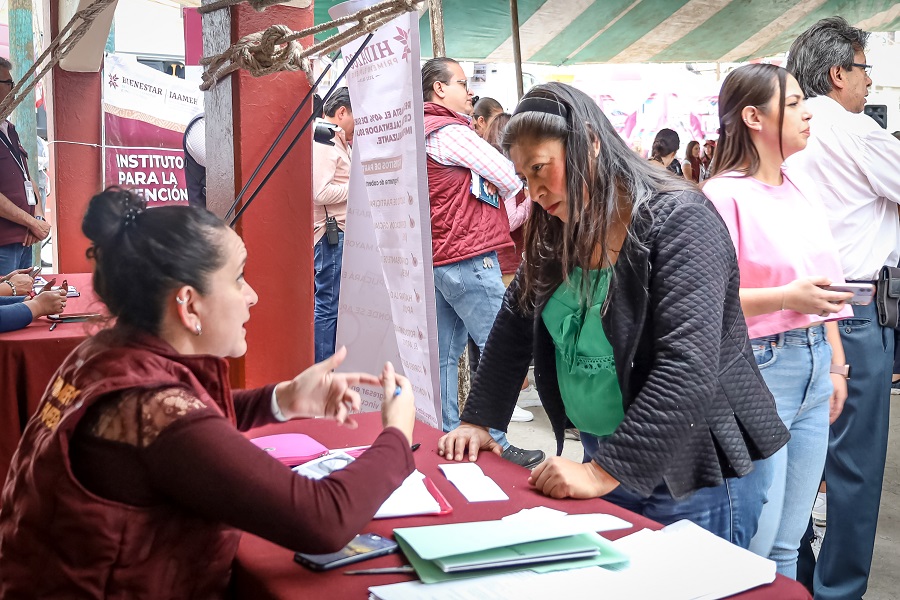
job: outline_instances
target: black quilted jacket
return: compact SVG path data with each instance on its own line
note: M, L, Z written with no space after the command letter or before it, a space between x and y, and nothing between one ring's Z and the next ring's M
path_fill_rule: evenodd
M624 405L624 420L613 434L603 441L594 460L631 491L647 495L664 481L674 498L682 497L700 488L720 485L725 477L742 476L752 471L752 461L770 456L790 439L754 360L739 299L739 274L736 256L727 228L710 202L697 190L663 194L651 201L647 217L633 221L630 227L641 243L628 238L616 263L602 325L612 346ZM564 431L568 423L558 386L554 345L540 315L548 298L537 298L534 314L526 314L518 307L520 270L507 292L487 342L462 419L466 422L503 429L509 422L517 394L533 356L536 385L557 439L557 455L562 452Z

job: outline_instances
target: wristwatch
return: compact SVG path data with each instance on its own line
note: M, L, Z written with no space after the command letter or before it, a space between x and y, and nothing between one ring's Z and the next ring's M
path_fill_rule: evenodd
M43 216L39 215L34 216L35 219L41 221L46 221L46 220Z
M849 364L840 365L836 365L832 364L830 367L830 373L844 376L846 379L850 379L850 372L851 368Z

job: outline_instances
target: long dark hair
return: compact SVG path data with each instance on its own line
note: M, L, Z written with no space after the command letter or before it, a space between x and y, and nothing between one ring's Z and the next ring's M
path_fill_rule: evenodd
M677 151L680 144L680 137L673 129L664 128L657 133L651 147L651 152L650 159L662 163L662 158Z
M538 143L545 140L558 140L564 145L568 203L568 221L564 223L535 204L526 225L523 292L520 297L522 309L532 311L537 297L549 295L578 267L589 271L597 246L606 265L613 262L609 244L609 231L621 220L620 213L630 213L630 222L650 218L648 202L660 192L689 189L689 184L649 164L632 151L618 134L595 102L583 92L564 84L554 82L535 86L526 94L504 131L502 145L507 154L513 145ZM522 110L530 98L545 98L559 106L561 115L537 110ZM589 278L585 277L582 298L589 298L591 291L587 289ZM640 243L629 225L626 234ZM599 141L599 151L595 154L594 143Z
M695 147L699 149L699 141L693 140L688 143L686 150L686 161L692 166L692 178L695 182L699 182L701 161L700 156L694 157L693 154L693 150Z
M502 135L511 117L510 113L502 112L490 120L484 134L484 139L500 151L503 152L502 145Z
M182 285L191 285L202 294L208 293L209 276L224 265L225 261L218 239L227 226L212 213L199 207L173 205L147 209L145 201L132 191L116 187L110 187L92 198L82 222L82 232L93 243L87 251L87 257L94 260L93 287L98 296L107 306L111 315L117 318L117 325L132 327L153 334L158 334L168 294Z
M720 130L710 174L711 177L724 172L737 171L751 177L761 167L759 154L750 136L750 130L743 121L742 112L745 107L752 106L765 113L769 102L777 90L779 94L778 120L779 149L783 158L782 130L784 117L787 72L784 68L769 64L748 64L735 69L725 78L719 96Z

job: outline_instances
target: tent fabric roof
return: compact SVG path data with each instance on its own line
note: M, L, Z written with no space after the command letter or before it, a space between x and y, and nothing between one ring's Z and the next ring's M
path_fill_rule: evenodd
M843 16L853 25L869 31L900 31L900 3L895 0L518 0L518 6L523 62L554 64L665 62L736 62L773 55L787 50L794 39L817 20L834 15ZM446 53L455 59L510 63L513 59L509 0L443 0ZM432 56L429 16L426 12L420 19L422 56ZM315 0L316 24L329 21L328 9L339 2L331 0Z

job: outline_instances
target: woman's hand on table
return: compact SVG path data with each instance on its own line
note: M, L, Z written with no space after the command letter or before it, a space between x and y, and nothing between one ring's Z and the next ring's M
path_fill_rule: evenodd
M614 490L620 483L595 462L579 463L560 457L553 457L538 465L531 473L527 482L545 495L559 499L568 497L582 499L600 497Z
M407 378L396 373L391 362L386 362L382 372L381 381L384 391L384 398L381 410L383 427L395 427L404 433L410 445L412 444L412 438L415 421L415 400L411 385Z
M346 347L341 347L333 356L307 369L291 380L276 385L276 397L280 409L287 418L300 418L323 417L335 420L354 429L357 423L350 417L350 411L359 411L361 404L360 396L351 386L361 385L382 386L378 377L365 373L338 373L333 371L343 362L347 354Z
M8 282L15 287L15 295L21 296L29 294L33 288L34 280L29 275L31 269L26 268L13 271L10 273L0 278L0 282ZM8 293L11 289L8 284L1 288Z
M469 461L475 462L480 450L492 451L499 456L502 452L502 448L491 436L487 428L463 422L457 428L441 437L438 442L438 454L451 461L463 461L466 454Z
M44 291L33 298L23 303L31 310L33 318L37 318L43 316L62 313L66 305L66 298L67 290L61 289L53 290Z

